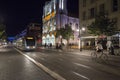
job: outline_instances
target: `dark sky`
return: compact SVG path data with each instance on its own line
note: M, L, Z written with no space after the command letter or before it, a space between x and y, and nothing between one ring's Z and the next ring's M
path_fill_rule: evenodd
M24 30L28 23L29 24L31 22L36 22L41 24L42 22L41 20L43 11L43 7L45 3L45 1L50 1L48 0L0 0L0 24L1 22L7 25L6 26L7 29L6 29L8 36L14 36L19 33L23 30ZM69 13L78 15L78 0L67 0L68 10Z

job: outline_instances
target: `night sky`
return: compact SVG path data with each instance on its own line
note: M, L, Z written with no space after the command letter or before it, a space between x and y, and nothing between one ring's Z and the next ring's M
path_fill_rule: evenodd
M50 1L48 0L0 0L0 23L4 23L6 26L6 31L9 37L10 36L14 36L16 35L26 28L26 26L31 22L33 22L40 23L41 25L42 21L43 7L45 3L45 1ZM78 16L78 0L66 0L68 1L67 3L68 13L71 14L76 14L74 15Z

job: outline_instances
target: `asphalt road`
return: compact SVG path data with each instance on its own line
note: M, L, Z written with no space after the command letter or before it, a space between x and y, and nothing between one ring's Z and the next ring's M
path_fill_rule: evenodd
M40 68L34 64L28 59L24 56L22 55L12 47L4 48L1 47L0 50L0 80L55 80L55 79L45 72Z
M24 52L24 53L32 58L45 66L52 71L58 74L64 78L64 79L69 80L120 80L120 61L117 60L120 60L115 57L111 57L110 55L109 60L108 62L101 61L103 60L98 60L97 62L92 60L90 56L86 56L78 54L77 54L74 52L62 52L50 50L46 50L40 49L34 52Z
M93 61L90 56L81 55L75 52L64 52L49 50L44 49L40 49L40 48L34 51L29 51L27 52L19 50L15 48L11 47L12 48L8 48L0 50L0 71L1 69L0 76L0 80L55 80L53 79L60 80L120 80L120 62L118 57L109 57L109 61L107 62L101 61L103 60Z

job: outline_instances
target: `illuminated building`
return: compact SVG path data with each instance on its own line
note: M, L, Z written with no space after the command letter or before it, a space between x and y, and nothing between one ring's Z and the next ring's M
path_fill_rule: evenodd
M42 19L43 19L42 36L42 43L43 45L47 44L47 45L51 44L55 46L56 44L56 43L60 42L56 39L55 35L56 37L56 29L59 29L65 27L65 23L66 24L72 25L71 26L74 31L74 37L75 37L73 41L71 38L70 42L72 43L76 43L77 45L79 40L78 39L79 32L77 31L79 27L79 19L77 18L71 17L66 14L68 14L67 9L67 0L52 0L47 2L46 2L44 7L43 10L43 15Z

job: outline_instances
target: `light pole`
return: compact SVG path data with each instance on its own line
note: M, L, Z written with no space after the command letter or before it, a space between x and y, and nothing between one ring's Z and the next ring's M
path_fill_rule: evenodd
M120 31L116 31L118 39L118 45L120 49Z
M85 31L85 27L81 27L83 28L79 28L79 33L80 45L80 51L82 51L82 36L81 38L82 31Z
M120 49L120 31L118 31L118 36L119 44L118 45Z

